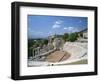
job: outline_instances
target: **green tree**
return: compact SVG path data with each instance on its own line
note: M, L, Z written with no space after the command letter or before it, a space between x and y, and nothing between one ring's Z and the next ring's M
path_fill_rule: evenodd
M48 44L48 40L45 39L43 42L46 46Z
M69 36L68 40L72 42L75 42L73 41L77 40L78 34L76 33L71 33Z
M62 37L65 42L68 41L69 35L68 33L64 33L64 35Z
M33 46L33 45L37 43L33 40L28 40L28 46L29 48Z

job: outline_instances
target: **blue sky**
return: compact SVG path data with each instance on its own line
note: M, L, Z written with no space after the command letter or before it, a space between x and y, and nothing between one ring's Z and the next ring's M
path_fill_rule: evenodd
M88 18L86 17L78 17L64 16L52 16L38 15L28 15L28 38L43 38L47 37L51 35L58 34L60 35L65 33L69 33L78 32L82 30L87 28L88 24L87 25L88 21Z

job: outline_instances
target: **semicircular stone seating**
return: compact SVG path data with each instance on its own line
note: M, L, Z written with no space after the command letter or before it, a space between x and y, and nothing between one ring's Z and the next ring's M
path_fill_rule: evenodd
M71 56L66 60L61 62L54 63L50 63L55 65L59 64L70 63L78 61L82 59L87 59L87 43L75 42L66 42L63 47L63 51L64 51L68 52Z
M87 52L87 48L85 48L83 44L85 43L70 42L69 42L65 44L63 48L64 51L66 51L71 54L71 57L67 60L71 60L80 58L86 56L84 54L88 53Z

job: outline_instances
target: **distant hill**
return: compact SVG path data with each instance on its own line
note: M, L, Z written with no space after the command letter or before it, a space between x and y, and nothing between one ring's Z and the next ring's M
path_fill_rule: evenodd
M54 37L59 38L60 38L64 35L60 35L56 34L57 35L48 36L48 38L56 38Z
M88 29L86 29L88 28L84 29L78 32L79 33L83 32L87 32Z

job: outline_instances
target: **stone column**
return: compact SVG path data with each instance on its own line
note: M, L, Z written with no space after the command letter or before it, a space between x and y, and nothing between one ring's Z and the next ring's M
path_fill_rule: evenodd
M40 55L40 47L38 47L37 50L37 55Z
M35 50L33 48L32 53L34 59L35 54Z
M35 48L34 50L34 56L38 55L37 54L37 50Z

